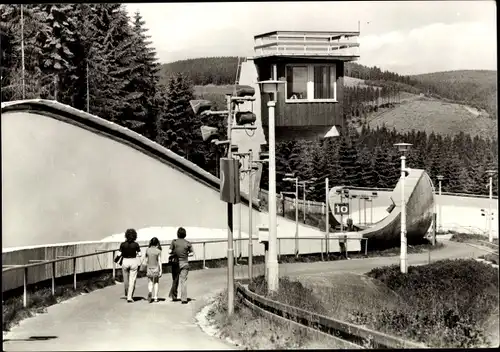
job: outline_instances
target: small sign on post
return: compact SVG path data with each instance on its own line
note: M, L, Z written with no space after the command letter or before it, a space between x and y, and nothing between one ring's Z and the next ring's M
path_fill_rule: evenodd
M220 192L221 200L230 203L235 204L240 203L240 179L239 160L226 158L220 158Z
M337 215L348 215L349 213L349 204L347 203L334 203L334 214Z

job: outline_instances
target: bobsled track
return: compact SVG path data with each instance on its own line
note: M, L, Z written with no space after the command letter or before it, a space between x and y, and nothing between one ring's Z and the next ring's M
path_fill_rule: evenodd
M30 100L2 103L1 127L2 157L2 293L37 283L62 277L73 277L75 286L79 274L114 269L113 257L125 229L131 227L139 229L139 243L146 244L153 235L166 242L175 237L176 226L184 226L194 245L195 254L193 262L224 258L227 252L226 205L220 200L218 179L170 151L127 129L94 116L53 101ZM211 269L192 272L189 277L189 296L194 301L186 306L167 301L157 305L127 304L119 298L123 293L122 285L111 286L48 308L47 313L28 319L4 335L4 350L105 350L192 349L229 349L235 347L203 333L195 324L195 315L207 302L207 296L225 287L226 269ZM397 264L398 257L320 263L280 264L280 274L292 275L349 271L363 273L377 266ZM411 200L427 192L425 174L415 169L407 178L408 202L413 205L408 219L426 219L433 199ZM241 217L241 240L237 242L237 255L247 256L249 202L253 209L253 227L267 223L268 214L261 212L243 195ZM300 224L300 254L323 252L327 245L322 231ZM278 253L294 254L295 222L278 217ZM433 254L434 259L478 256L485 253L462 244L451 242ZM370 237L370 230L349 234L348 251L360 251L362 236ZM373 228L384 229L382 225L395 226L399 212L396 208ZM409 254L409 265L427 263L427 254ZM145 296L147 292L145 280L139 279L135 296ZM328 242L331 253L339 250L335 233ZM256 256L264 254L255 234L252 239ZM165 277L161 284L160 297L165 297L170 278ZM236 274L243 278L247 270L241 265ZM396 187L392 196L396 206L399 200ZM262 273L261 265L256 265L256 271Z
M54 101L40 100L29 100L2 103L2 230L3 252L11 252L24 247L101 241L105 239L108 244L99 242L108 249L115 242L121 242L124 229L131 227L139 229L139 240L147 240L154 236L167 240L174 238L176 227L185 226L191 239L224 239L227 235L226 205L220 200L218 179L185 159L134 132L113 123ZM407 219L409 240L424 236L430 226L435 203L432 183L425 171L412 169L406 178L405 193L408 206ZM374 199L378 206L375 213L393 203L395 208L389 213L379 214L374 226L349 234L352 239L349 249L359 250L361 237L388 240L399 237L400 209L400 181L389 196ZM289 237L295 235L295 222L278 216L278 237ZM243 194L241 208L241 238L248 240L248 196ZM324 236L319 230L300 223L300 238ZM299 243L300 252L305 253L309 250L320 251L320 242L302 239ZM253 228L268 222L268 214L259 211L254 203ZM293 252L294 240L282 239L281 253ZM339 201L334 188L330 191L330 206ZM329 247L332 252L338 247L338 240L332 240ZM246 247L242 241L241 251L243 255ZM256 241L254 249L260 250Z
M432 224L435 200L432 182L428 175L424 170L410 169L405 178L404 193L407 212L406 217L408 243L415 243L424 238ZM388 215L371 226L355 233L359 234L364 238L368 238L371 242L375 241L379 242L398 242L400 237L401 225L401 200L402 182L400 178L389 198L392 202L392 207L388 204ZM339 190L343 187L338 186L331 189L329 193L330 208L333 209L335 203L340 203L342 200ZM341 215L334 215L336 221L346 223L346 219L339 216ZM347 232L348 235L352 233Z

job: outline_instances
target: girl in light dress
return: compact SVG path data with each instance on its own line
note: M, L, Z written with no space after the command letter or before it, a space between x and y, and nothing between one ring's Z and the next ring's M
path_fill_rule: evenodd
M162 275L162 262L161 257L162 249L159 241L157 237L153 237L150 241L149 246L146 251L145 256L145 261L147 265L147 269L146 275L148 279L148 297L149 303L158 302L159 279Z

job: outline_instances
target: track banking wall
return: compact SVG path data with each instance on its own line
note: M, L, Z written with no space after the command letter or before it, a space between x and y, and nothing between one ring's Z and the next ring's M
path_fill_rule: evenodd
M59 256L70 256L94 253L98 250L118 248L118 243L99 241L110 235L123 232L126 228L175 227L179 226L215 229L227 229L226 204L220 200L218 179L185 159L132 131L94 116L53 101L33 100L3 103L1 119L2 167L2 265L24 265L30 261L55 259ZM102 255L77 259L77 273L112 268L111 255ZM205 254L199 243L198 251L199 261L203 255L208 259L225 258L226 244L220 242L204 246ZM22 286L23 270L14 270L4 273L2 281L12 288ZM50 265L29 269L28 282L37 282L52 275ZM294 222L283 219L278 219L278 237L294 236L295 228ZM248 238L248 198L243 194L241 225L243 236ZM301 241L300 248L303 253L320 252L324 243L311 240ZM254 205L253 214L253 228L268 223L268 214L259 212ZM325 236L318 229L300 225L300 237ZM71 261L57 263L56 276L63 276L73 271ZM281 254L293 253L293 240L282 240ZM354 240L349 245L352 250L360 250L359 240ZM332 239L330 247L333 252L339 244ZM255 240L256 252L264 249ZM240 248L245 256L248 241ZM201 238L194 233L191 238Z
M213 228L226 228L225 204L219 200L219 180L195 165L130 130L58 103L42 101L38 102L25 102L2 108L2 219L3 247L9 247L79 241L96 241L129 227L138 228L157 226L195 226Z

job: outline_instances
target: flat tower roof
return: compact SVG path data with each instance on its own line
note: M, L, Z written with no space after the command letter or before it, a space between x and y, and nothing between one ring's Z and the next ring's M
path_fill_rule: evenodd
M359 31L273 31L254 36L254 58L258 58L275 56L288 57L308 57L325 58L349 61L356 60L359 56Z

